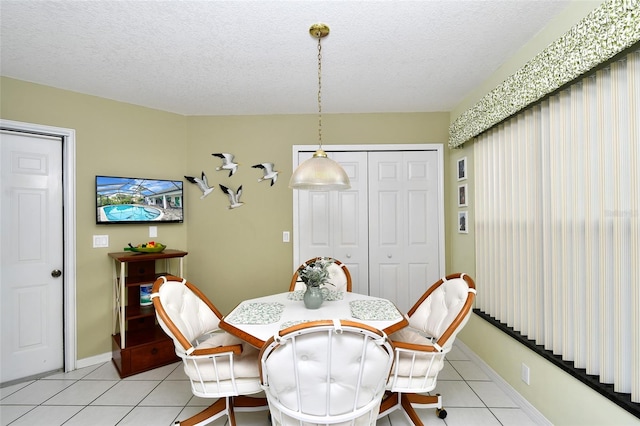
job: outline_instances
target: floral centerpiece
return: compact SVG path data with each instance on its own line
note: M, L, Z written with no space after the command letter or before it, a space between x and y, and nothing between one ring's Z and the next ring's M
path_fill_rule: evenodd
M298 270L298 275L305 284L306 288L303 298L306 307L310 309L318 309L324 300L322 289L325 293L327 292L326 288L321 289L320 286L324 284L333 284L329 282L330 274L328 269L330 265L334 263L333 259L321 257L307 264L302 265Z
M333 259L321 257L310 263L302 265L298 270L298 275L307 286L318 287L323 284L327 284L330 277L328 269L330 265L334 263Z

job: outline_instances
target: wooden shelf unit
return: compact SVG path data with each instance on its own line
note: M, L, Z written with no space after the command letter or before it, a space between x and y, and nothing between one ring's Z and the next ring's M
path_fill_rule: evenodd
M108 255L113 259L113 314L112 359L119 373L122 378L180 360L175 354L173 343L156 322L155 311L152 305L140 306L140 286L154 283L157 277L169 273L169 262L173 260L178 262L178 276L183 277L183 260L188 252L166 248L162 253L115 252ZM164 260L164 270L158 271L157 260Z

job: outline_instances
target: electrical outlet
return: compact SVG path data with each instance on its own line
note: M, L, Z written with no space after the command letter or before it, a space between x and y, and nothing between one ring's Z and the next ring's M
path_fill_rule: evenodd
M524 383L528 385L530 384L530 370L528 366L526 364L522 363L521 366L521 378Z

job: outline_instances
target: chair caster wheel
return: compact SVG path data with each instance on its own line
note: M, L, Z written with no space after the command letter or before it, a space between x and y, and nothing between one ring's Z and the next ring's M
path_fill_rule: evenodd
M441 419L445 419L447 416L447 411L444 409L436 409L436 415Z

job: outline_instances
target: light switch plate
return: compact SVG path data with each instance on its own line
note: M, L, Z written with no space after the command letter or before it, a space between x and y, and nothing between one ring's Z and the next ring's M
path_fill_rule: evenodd
M149 226L149 236L150 238L154 238L157 237L157 226Z
M287 231L283 231L282 237L282 241L286 243L288 243L290 240L290 233Z
M109 246L109 236L107 235L93 235L93 248L108 248Z

